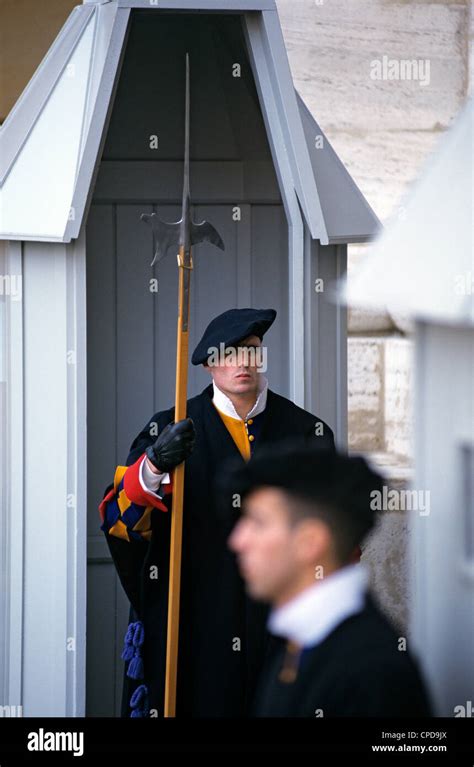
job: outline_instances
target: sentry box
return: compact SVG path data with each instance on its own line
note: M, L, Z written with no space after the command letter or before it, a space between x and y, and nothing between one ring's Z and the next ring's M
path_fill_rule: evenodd
M212 317L230 307L274 307L279 314L268 338L268 375L271 387L330 422L340 446L346 443L346 314L343 304L331 301L331 285L345 273L347 245L373 238L380 223L294 88L274 0L158 0L89 1L75 8L0 131L0 264L4 275L22 286L21 299L4 301L4 331L7 353L3 420L9 430L8 487L2 522L9 531L9 584L6 603L10 703L23 704L24 716L111 715L118 712L122 662L110 652L127 619L127 605L98 525L97 504L117 462L125 459L131 439L150 414L172 404L174 390L177 272L173 254L151 268L154 235L139 217L155 210L163 220L175 221L180 211L183 166L185 54L189 52L191 77L191 196L195 221L206 219L216 227L227 246L224 253L207 244L197 246L193 277L190 348ZM201 369L189 368L190 397L209 383ZM87 665L86 660L86 561L88 582Z

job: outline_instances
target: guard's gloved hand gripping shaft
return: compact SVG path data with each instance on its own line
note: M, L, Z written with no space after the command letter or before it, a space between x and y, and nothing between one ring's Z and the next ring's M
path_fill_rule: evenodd
M167 473L177 466L189 456L193 449L196 436L194 424L191 418L187 418L182 420L168 424L158 436L154 444L150 446L146 449L146 456L157 470L161 473Z

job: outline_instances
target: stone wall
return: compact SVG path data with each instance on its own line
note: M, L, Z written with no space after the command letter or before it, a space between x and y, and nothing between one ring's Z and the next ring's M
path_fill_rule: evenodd
M406 1L378 0L276 0L295 85L384 226L394 217L404 216L404 196L419 175L428 158L455 117L471 89L473 65L472 47L473 27L472 4L467 0ZM412 379L410 325L405 317L350 309L348 323L349 449L367 454L395 487L403 488L410 479L413 450L411 401ZM407 514L403 511L382 513L379 527L364 547L364 558L371 568L373 583L382 605L403 631L406 627L408 606L407 571ZM366 251L367 245L349 247L349 276ZM388 79L404 61L406 68L397 79Z
M28 83L74 6L80 4L80 0L17 0L0 0L0 124L3 122L21 93Z

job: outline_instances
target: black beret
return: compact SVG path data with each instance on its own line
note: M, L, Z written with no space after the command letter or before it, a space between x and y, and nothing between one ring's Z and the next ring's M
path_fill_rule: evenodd
M250 335L256 335L261 339L272 324L276 316L276 309L263 309L243 308L229 310L219 315L210 322L192 355L192 364L197 365L205 363L210 355L209 348L218 348L222 342L226 346L232 346Z

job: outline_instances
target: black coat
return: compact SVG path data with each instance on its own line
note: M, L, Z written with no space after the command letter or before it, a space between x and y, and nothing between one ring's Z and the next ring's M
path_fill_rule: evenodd
M261 678L254 708L255 715L263 717L404 717L432 716L430 704L417 666L409 652L399 649L399 637L368 593L363 611L345 619L318 645L304 650L300 657L296 679L292 683L278 679L286 653L286 641L281 638L271 637L272 651L268 653L266 665Z
M197 436L193 452L186 462L184 498L179 652L178 659L177 716L240 716L248 714L267 644L266 624L267 606L256 603L246 596L235 558L228 548L227 539L239 512L229 504L218 503L214 489L216 477L228 460L243 461L239 451L212 402L213 388L211 384L199 395L187 401L187 413L194 420ZM127 541L105 534L122 583L136 614L143 620L145 629L144 663L146 683L150 693L150 707L163 716L169 560L170 514L157 510L152 513L152 538L149 544L141 541ZM269 390L266 408L262 416L260 432L253 446L253 454L266 444L289 438L298 438L312 445L334 448L331 428L324 423L324 436L315 436L315 423L321 421L287 399ZM157 423L159 432L175 417L174 408L155 414L133 442L127 465L135 462L156 437L150 437L150 423ZM127 679L122 716L129 716L127 705L134 684ZM158 565L158 580L147 578L151 565Z

